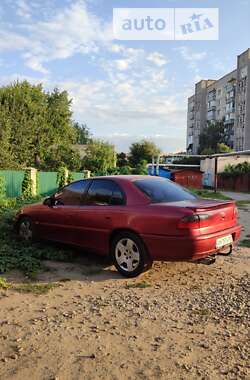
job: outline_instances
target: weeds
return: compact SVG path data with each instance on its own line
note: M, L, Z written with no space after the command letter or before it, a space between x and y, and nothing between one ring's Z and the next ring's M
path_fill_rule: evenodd
M245 239L241 240L239 244L240 246L250 248L250 239Z
M140 282L136 283L126 284L126 288L128 289L133 288L141 288L139 289L151 287L151 284L144 282L142 282L138 283Z
M13 285L11 288L16 291L22 293L30 293L38 295L45 294L46 294L51 290L55 288L60 286L60 284L56 283L35 283L37 284L31 283L27 283L23 284Z
M52 245L48 246L44 244L36 243L38 244L28 245L24 242L18 241L15 235L14 228L14 218L18 209L24 205L24 201L20 199L12 200L8 204L8 199L4 204L0 205L0 273L8 272L14 269L20 270L29 277L34 279L43 266L42 264L42 260L47 260L70 261L73 256L73 251L69 249L60 249ZM25 200L25 204L37 202L39 198Z
M5 278L1 277L0 278L0 289L6 290L7 289L12 286L10 285L12 284L9 284Z
M11 289L18 292L23 293L32 293L37 295L44 294L48 293L51 290L57 287L62 286L58 283L33 283L13 284L9 283L5 278L1 277L0 278L0 289L4 290Z

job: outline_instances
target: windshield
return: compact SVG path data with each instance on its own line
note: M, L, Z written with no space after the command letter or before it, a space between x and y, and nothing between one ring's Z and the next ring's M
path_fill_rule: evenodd
M136 186L138 188L150 198L153 203L173 202L198 199L196 196L187 190L167 179L152 179L148 179L136 180L134 183Z

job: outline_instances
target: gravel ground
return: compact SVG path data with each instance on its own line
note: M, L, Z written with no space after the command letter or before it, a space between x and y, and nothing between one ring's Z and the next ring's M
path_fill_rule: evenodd
M249 318L250 301L249 297L250 277L249 255L250 249L241 247L230 257L218 257L216 264L210 265L187 263L155 263L150 271L135 279L123 279L113 268L101 263L99 257L83 256L73 263L46 262L48 270L38 275L40 283L55 282L59 285L46 294L20 293L12 289L0 290L0 379L63 380L74 379L171 379L250 379ZM18 273L11 273L7 279L16 283L22 283L25 279ZM244 210L240 210L242 220L249 219L249 214Z

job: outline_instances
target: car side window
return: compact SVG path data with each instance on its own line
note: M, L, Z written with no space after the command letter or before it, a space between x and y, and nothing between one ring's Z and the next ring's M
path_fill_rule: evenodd
M93 181L88 190L87 196L86 199L86 204L91 205L123 205L125 202L124 194L123 193L119 186L114 181L110 180L100 180L96 179L98 180L93 180Z
M83 195L85 193L90 182L89 180L79 180L81 181L74 182L63 188L61 192L57 195L56 196L56 204L59 205L82 205Z

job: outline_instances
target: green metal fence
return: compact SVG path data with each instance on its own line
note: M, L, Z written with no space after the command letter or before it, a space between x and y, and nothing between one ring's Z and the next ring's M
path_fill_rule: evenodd
M6 196L10 198L18 197L21 196L22 192L22 184L24 177L25 172L23 171L14 171L4 170L0 170L0 176L1 176L5 179L6 191Z
M45 196L53 194L57 189L58 188L57 181L57 172L47 172L39 171L37 181L38 179L38 194Z
M0 176L4 177L6 186L6 196L10 198L18 197L22 195L22 184L24 177L25 171L0 170ZM57 172L48 172L38 171L37 174L37 182L38 180L37 193L40 195L45 196L53 194L58 189L57 180ZM84 178L84 174L81 172L71 172L74 181Z
M83 179L84 178L84 174L81 172L72 172L72 177L74 181L76 180Z

